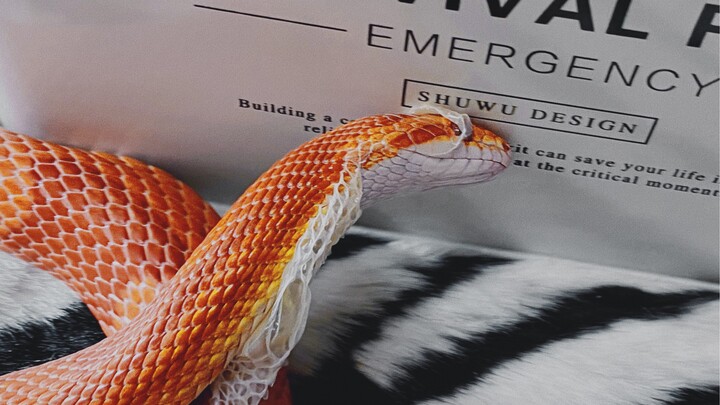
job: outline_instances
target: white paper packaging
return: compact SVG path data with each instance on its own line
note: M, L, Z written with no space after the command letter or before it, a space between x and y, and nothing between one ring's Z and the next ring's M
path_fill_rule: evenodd
M718 279L718 24L718 1L588 0L456 0L284 1L278 0L112 1L10 1L0 4L0 117L7 128L59 142L132 155L174 172L212 200L231 201L274 160L304 140L354 118L375 113L400 112L423 103L436 104L462 112L507 138L514 146L514 166L490 184L412 195L384 203L364 213L365 224L479 244L689 277Z

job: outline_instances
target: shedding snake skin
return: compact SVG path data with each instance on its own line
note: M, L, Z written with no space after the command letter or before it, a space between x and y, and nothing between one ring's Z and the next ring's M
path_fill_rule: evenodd
M509 164L509 147L501 138L453 114L378 115L356 120L303 144L278 161L247 190L221 219L195 192L165 172L129 158L67 148L0 129L0 248L40 267L66 282L89 307L108 337L92 347L48 363L0 376L0 404L160 404L188 404L210 386L211 402L259 404L303 331L310 297L308 283L337 240L358 217L363 207L402 191L416 191L448 185L477 183L490 179Z

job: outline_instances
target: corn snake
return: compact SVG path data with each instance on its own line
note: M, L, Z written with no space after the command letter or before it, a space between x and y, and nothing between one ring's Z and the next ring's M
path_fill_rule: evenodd
M493 133L441 115L383 115L356 120L304 144L273 165L240 198L212 230L218 216L196 193L163 171L128 158L71 149L5 131L0 132L0 239L1 247L65 280L83 299L100 322L108 338L89 349L47 364L0 376L0 400L4 403L189 403L211 384L215 401L259 403L303 329L309 297L307 285L337 239L356 220L363 207L399 192L486 181L508 165L508 145Z

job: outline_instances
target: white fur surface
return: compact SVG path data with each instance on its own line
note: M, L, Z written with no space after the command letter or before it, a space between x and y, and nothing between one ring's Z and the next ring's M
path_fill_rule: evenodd
M617 323L602 331L549 345L541 350L502 365L496 369L482 382L463 393L441 400L425 401L422 405L475 405L479 403L498 404L514 404L522 397L522 404L661 404L672 399L669 394L679 386L704 386L718 385L718 323L712 321L718 315L718 302L699 307L684 317L649 321L626 320Z
M369 248L349 258L330 261L326 263L316 277L311 286L314 295L320 294L317 299L312 300L310 306L310 316L305 332L296 349L291 355L290 360L293 371L301 374L310 375L316 370L319 363L336 354L334 342L342 336L352 324L351 314L372 314L378 310L378 302L394 298L404 289L417 287L424 282L417 274L403 269L403 265L421 264L436 257L437 252L425 245L418 245L411 241L393 241L388 247ZM357 269L357 263L363 263L363 269Z
M0 330L7 328L16 328L28 322L42 322L65 314L64 309L79 301L78 296L61 282L45 272L0 250Z
M501 330L553 308L565 296L604 286L631 288L650 294L680 294L697 290L717 294L718 285L537 256L493 250L354 227L351 234L385 241L360 247L342 258L330 259L314 277L308 320L304 335L290 356L291 372L307 381L319 381L321 398L328 388L324 385L336 370L325 366L346 355L352 360L347 365L358 373L348 373L376 385L385 398L396 398L399 381L412 381L406 370L423 365L428 356L461 354L457 341ZM438 398L402 402L430 405L521 404L553 405L658 404L671 403L678 389L704 389L716 387L720 378L718 343L720 336L718 299L701 300L674 315L645 319L623 318L533 347L493 365L478 379ZM0 328L58 316L78 300L70 290L45 273L0 255ZM488 255L510 259L507 263L485 266L431 294L424 293L400 312L387 317L388 305L410 292L416 293L430 286L427 271L437 271L445 256L479 257ZM344 342L364 327L368 316L376 318L378 330L346 352ZM331 397L320 405L373 403L361 399ZM336 389L344 394L343 384L353 382L342 380ZM319 404L307 400L296 405ZM643 312L642 302L635 308Z
M383 322L379 336L364 343L352 355L354 367L366 378L388 392L394 391L393 381L414 378L406 373L408 367L417 366L428 353L457 353L456 340L504 328L553 306L562 296L608 285L637 289L653 294L668 294L700 290L717 292L719 288L713 284L538 256L504 252L355 228L354 233L390 238L391 243L367 248L354 256L328 263L318 275L312 286L314 297L306 333L291 357L292 370L302 375L316 374L324 361L340 355L337 348L355 316L380 311L380 302L391 299L402 291L420 288L426 280L407 268L416 265L432 265L444 254L491 255L512 258L514 262L483 269L469 279L451 286L439 296L426 297L403 314ZM718 359L718 303L717 299L700 304L686 313L655 320L624 319L567 339L563 338L493 367L490 373L477 382L443 398L417 402L430 405L448 404L659 404L672 399L673 389L715 386L720 378Z
M429 298L413 308L402 318L384 328L380 337L364 346L354 357L372 381L390 389L390 378L404 374L404 368L414 363L419 352L426 351L453 353L455 348L453 340L506 327L522 319L536 315L544 308L550 306L563 295L604 284L641 288L650 292L672 292L684 286L697 286L694 282L669 283L667 278L642 275L610 268L550 258L530 257L505 265L498 266L477 275L472 279L458 284L448 289L442 296ZM417 244L423 244L423 239L417 239ZM424 244L432 243L425 239ZM400 247L395 245L387 249Z

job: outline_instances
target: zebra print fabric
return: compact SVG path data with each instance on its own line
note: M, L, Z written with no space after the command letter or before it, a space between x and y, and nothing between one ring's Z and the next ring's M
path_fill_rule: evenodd
M291 385L296 405L376 404L718 404L719 356L718 287L714 284L608 268L550 258L514 254L370 230L356 227L333 249L333 253L312 284L313 298L306 333L291 357ZM37 270L0 269L0 374L66 355L98 340L103 336L91 315L62 285Z

